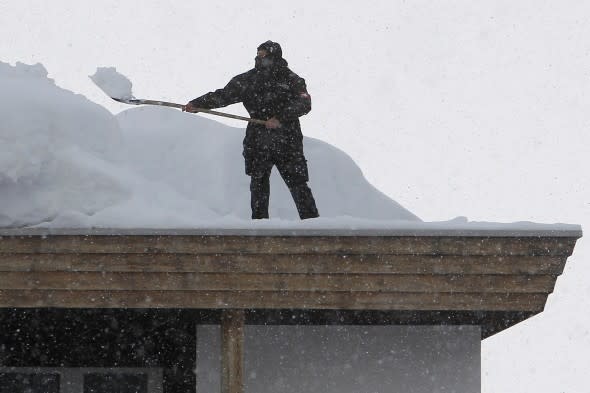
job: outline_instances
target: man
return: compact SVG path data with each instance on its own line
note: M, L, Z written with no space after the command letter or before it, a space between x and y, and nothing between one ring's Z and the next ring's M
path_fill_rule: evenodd
M270 190L270 173L275 165L290 191L301 219L315 218L319 216L313 195L307 184L309 179L307 164L303 151L303 137L298 118L311 110L311 99L306 89L305 81L289 69L287 61L282 58L282 49L278 43L267 41L259 46L255 60L255 68L233 78L225 87L192 100L183 109L188 112L198 112L199 108L212 109L242 102L251 117L265 121L265 125L249 123L243 143L246 174L250 176L251 206L253 219L264 219L269 217L268 211Z

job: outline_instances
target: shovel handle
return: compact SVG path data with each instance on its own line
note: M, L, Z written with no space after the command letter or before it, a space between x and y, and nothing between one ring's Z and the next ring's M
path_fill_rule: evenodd
M142 99L122 99L110 97L119 102L135 105L151 105L171 107L180 109L184 110L185 106L181 104L163 101L152 100ZM246 121L252 123L265 125L267 123L262 120L245 117L207 109L199 108L195 108L197 112L200 112L223 117Z

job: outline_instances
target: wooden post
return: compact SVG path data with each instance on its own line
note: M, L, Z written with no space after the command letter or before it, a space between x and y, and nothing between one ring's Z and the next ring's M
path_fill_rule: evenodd
M244 331L244 310L223 310L221 318L221 389L221 393L243 393L243 353Z

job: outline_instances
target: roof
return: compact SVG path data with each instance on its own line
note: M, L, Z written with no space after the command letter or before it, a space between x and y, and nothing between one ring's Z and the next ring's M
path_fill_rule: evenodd
M468 232L457 230L361 230L357 231L272 229L242 230L166 230L118 229L66 230L25 229L0 231L0 307L35 308L183 308L208 310L247 309L247 323L474 324L482 326L482 336L486 337L542 311L582 231L574 228L514 232L486 230Z

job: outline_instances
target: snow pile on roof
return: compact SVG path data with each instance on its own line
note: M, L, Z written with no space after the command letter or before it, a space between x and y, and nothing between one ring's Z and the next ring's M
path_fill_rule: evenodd
M244 173L242 150L243 129L229 127L202 117L167 108L149 107L134 108L115 116L83 97L57 87L42 65L0 64L0 189L0 227L38 226L59 227L132 227L155 228L232 227L247 228L253 225L265 227L283 227L309 225L300 223L289 192L275 170L271 180L271 221L253 223L250 219L249 178ZM310 168L310 183L322 217L313 221L332 227L365 225L371 227L375 221L401 221L421 222L418 218L369 184L353 161L341 151L321 141L306 138L304 144ZM114 69L98 69L93 77L113 93L131 92L131 82L114 79Z
M425 223L369 184L351 158L331 145L306 137L304 143L310 171L310 182L321 217L301 222L287 188L275 170L271 177L270 220L250 220L249 178L245 174L241 152L244 129L229 127L203 117L168 108L144 106L128 110L116 116L82 96L60 88L50 79L43 65L8 64L0 62L0 213L0 227L86 228L211 229L295 233L301 229L307 231L393 231L399 235L416 233L449 234L523 233L581 231L578 225L549 225L524 222L509 224L471 222L462 217L445 222ZM111 68L101 68L91 78L108 94L121 97L131 94L131 82Z
M121 133L116 120L108 111L80 96L55 86L52 80L47 78L47 72L41 64L31 66L18 63L14 67L4 63L0 63L0 140L0 226L17 226L51 221L62 214L78 214L84 216L110 206L125 196L125 187L117 183L110 174L117 169L106 165L111 154L111 146L120 144Z

